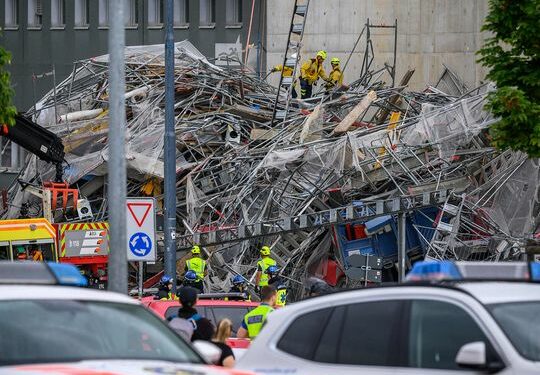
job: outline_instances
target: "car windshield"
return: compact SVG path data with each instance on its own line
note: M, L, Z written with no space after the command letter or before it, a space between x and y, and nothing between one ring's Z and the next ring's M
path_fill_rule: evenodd
M177 335L164 324L161 320L139 305L106 302L62 300L27 300L23 301L0 301L0 365L55 362L72 362L85 360L129 359L136 360L162 360L175 362L202 363L202 359Z
M522 356L532 361L540 361L540 301L533 301L535 302L506 303L489 305L488 307L494 317L516 349Z

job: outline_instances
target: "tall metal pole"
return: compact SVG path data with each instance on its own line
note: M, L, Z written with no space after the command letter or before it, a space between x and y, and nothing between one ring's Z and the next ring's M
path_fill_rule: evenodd
M173 0L166 0L165 23L165 134L164 145L165 149L164 168L164 233L165 237L164 266L165 274L173 278L173 293L176 292L176 197L176 159L174 101L174 45L173 22Z
M108 186L107 190L108 200L110 232L110 249L108 268L108 289L117 292L126 294L128 277L127 260L126 219L126 173L125 150L125 103L124 99L125 87L124 52L125 42L124 19L124 1L109 1L109 19L110 23L108 35L109 49L109 129L108 144L109 148L108 173Z
M403 212L398 214L398 281L403 282L405 278L406 264L406 213Z

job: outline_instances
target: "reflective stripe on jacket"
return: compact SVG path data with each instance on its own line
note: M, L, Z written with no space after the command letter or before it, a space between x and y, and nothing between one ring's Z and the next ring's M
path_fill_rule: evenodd
M275 310L270 306L266 304L261 304L256 308L251 311L244 316L244 323L247 328L249 338L254 339L260 332L267 318L267 315Z
M195 272L197 276L197 281L200 281L204 279L204 273L206 266L206 261L201 258L197 257L189 258L186 262L187 269Z
M276 265L276 261L270 257L266 257L259 260L257 264L261 271L261 275L259 281L259 285L260 287L269 285L268 284L268 280L269 280L268 276L265 271L269 266Z

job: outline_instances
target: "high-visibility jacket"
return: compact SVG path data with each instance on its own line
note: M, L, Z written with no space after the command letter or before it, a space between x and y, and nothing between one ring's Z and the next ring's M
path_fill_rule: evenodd
M266 321L268 314L275 310L272 307L266 304L262 303L256 308L251 311L244 316L243 326L247 327L248 335L249 339L254 339L260 332Z
M206 261L199 257L192 257L186 261L186 265L187 269L195 272L197 276L197 280L195 281L200 281L204 279L204 274L206 266Z
M273 69L273 70L278 71L283 71L283 76L286 77L291 77L293 74L293 68L286 66L284 68L284 66L280 64L281 65L276 65Z
M321 77L324 81L328 80L324 69L322 63L319 65L318 61L315 57L304 62L301 66L301 78L307 81L311 85L317 81Z
M287 288L284 286L279 286L277 291L276 306L280 307L284 307L286 305L287 293Z
M340 69L339 66L337 66L333 68L332 72L330 72L329 76L329 80L332 85L333 83L333 86L341 86L343 82L343 74Z
M259 285L260 287L269 285L268 284L269 278L265 271L269 267L273 265L276 265L276 261L273 259L269 257L265 257L258 261L257 265L261 272L261 275L259 281Z
M171 300L179 300L179 299L177 295L173 295L172 292L168 292L167 297L167 298L164 297L159 299L162 301Z

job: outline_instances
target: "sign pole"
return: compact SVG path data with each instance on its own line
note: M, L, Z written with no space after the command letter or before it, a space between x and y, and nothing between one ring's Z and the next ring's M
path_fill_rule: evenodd
M144 277L143 273L143 269L144 263L141 261L139 261L139 271L138 284L139 300L141 300L143 295L143 277Z
M176 292L176 196L176 148L175 127L174 104L174 45L173 22L173 0L166 0L165 23L165 113L164 166L164 235L165 239L164 264L164 270L166 275L173 279L172 293Z
M126 213L125 209L126 191L125 131L125 102L124 98L125 90L124 51L125 41L124 18L124 1L109 1L110 22L108 35L109 53L109 123L108 146L109 157L108 164L108 185L107 189L109 222L110 226L110 250L108 265L108 289L117 292L127 294L128 273L126 253Z

